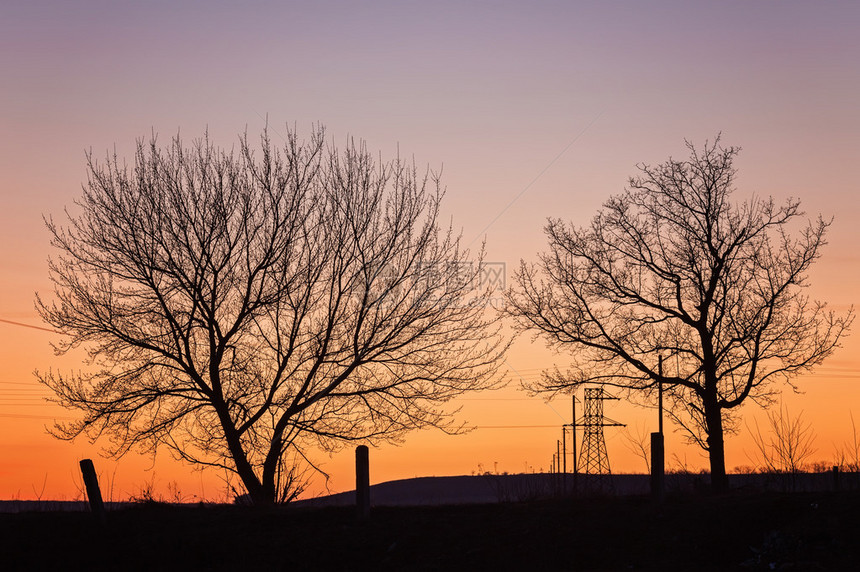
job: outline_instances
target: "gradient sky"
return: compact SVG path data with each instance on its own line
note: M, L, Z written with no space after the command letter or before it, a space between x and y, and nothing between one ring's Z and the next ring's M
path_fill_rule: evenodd
M43 431L51 418L68 414L38 399L47 393L33 379L34 368L81 368L80 356L54 357L49 344L54 334L9 322L42 326L33 306L34 292L49 292L46 260L50 252L42 215L61 216L81 192L87 148L99 156L112 149L128 158L136 140L156 132L163 142L178 132L191 139L208 129L215 142L231 147L242 130L256 136L267 121L275 134L288 122L306 134L319 121L337 143L355 135L390 158L396 150L442 172L448 191L444 207L473 249L486 237L488 258L512 267L547 247L542 231L546 216L558 216L585 225L609 196L622 191L636 164L685 157L684 138L700 145L721 131L724 144L741 146L737 199L753 196L799 197L809 215L835 216L824 255L814 269L810 294L842 310L858 302L860 226L857 167L860 161L860 5L855 2L383 2L29 2L6 0L0 9L0 447L0 498L67 498L77 495L77 459L92 456L117 498L133 494L149 481L164 490L174 480L185 495L217 496L223 485L218 478L160 458L156 462L132 456L115 463L96 456L99 446L55 441ZM561 423L570 421L569 401L547 403L518 391L517 378L534 379L542 368L566 361L525 336L517 341L506 362L513 383L501 392L464 396L461 417L480 428L466 436L450 437L435 431L415 432L402 447L383 446L371 451L371 482L421 475L468 474L479 469L504 471L547 470ZM815 425L819 458L827 462L851 435L851 413L860 421L860 337L854 336L814 375L797 380L803 396L786 395L786 403ZM318 456L335 491L352 488L352 451ZM655 430L655 413L620 403L609 406L607 414L641 432ZM614 471L644 470L644 464L626 450L620 430L606 431ZM674 434L667 435L668 465L705 466L704 457ZM745 425L727 444L727 466L749 465L753 449ZM763 414L752 405L744 410L750 423ZM530 426L495 430L485 426Z

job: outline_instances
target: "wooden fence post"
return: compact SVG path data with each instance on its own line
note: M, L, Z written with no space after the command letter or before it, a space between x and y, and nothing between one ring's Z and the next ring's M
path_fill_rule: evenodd
M82 459L79 463L85 485L91 511L99 524L103 525L106 524L106 513L99 486L97 477L92 460L88 459Z
M665 470L664 447L664 440L662 432L652 432L650 445L651 449L651 493L654 500L658 502L662 502L664 497L664 482Z
M363 445L359 445L356 449L356 503L358 518L361 520L368 520L370 511L369 460L369 451L367 446Z

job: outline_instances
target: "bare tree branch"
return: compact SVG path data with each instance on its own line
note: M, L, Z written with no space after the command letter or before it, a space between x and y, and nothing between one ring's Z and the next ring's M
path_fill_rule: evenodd
M451 228L440 228L438 219L443 192L438 178L398 159L379 163L361 143L350 142L343 151L327 144L321 127L305 142L289 130L283 147L275 148L265 131L256 149L244 135L233 152L216 149L206 136L187 147L176 137L163 149L155 139L138 142L133 168L111 155L102 163L87 155L89 178L74 215L68 213L66 226L45 220L59 255L48 262L55 288L53 300L36 299L42 318L66 336L57 351L87 347L91 367L70 376L50 371L37 374L63 406L81 411L83 418L53 429L62 438L109 436L109 453L123 454L135 446L151 452L164 445L182 460L234 470L256 503L291 497L283 483L301 484L301 473L283 463L304 458L307 447L330 449L350 440L396 439L416 427L456 428L443 404L463 392L492 386L505 344L487 307L492 292L479 284L482 254L473 260Z
M714 488L726 487L723 433L737 428L733 410L749 398L767 405L778 388L777 382L788 382L818 365L834 351L854 320L853 308L841 316L804 295L809 268L819 258L830 222L819 217L802 225L799 200L791 199L780 207L771 199L754 198L741 204L730 201L737 172L732 164L740 149L720 146L719 137L699 151L688 142L689 160L671 160L656 166L642 165L624 193L609 199L585 229L550 218L545 229L550 247L535 266L523 263L515 277L516 287L508 293L508 313L516 317L520 328L544 337L556 349L574 350L572 366L568 372L548 375L528 389L539 392L555 392L586 383L610 384L651 401L658 382L663 384L673 418L688 432L690 439L709 451ZM673 365L660 374L656 365L661 354Z

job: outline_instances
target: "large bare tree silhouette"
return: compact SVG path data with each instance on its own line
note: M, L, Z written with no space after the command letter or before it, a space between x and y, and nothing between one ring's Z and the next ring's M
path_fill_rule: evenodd
M709 454L713 488L719 492L728 488L724 456L724 432L736 428L736 408L749 399L767 404L779 386L774 382L787 381L817 365L830 355L853 321L853 309L840 316L804 295L808 270L820 255L829 222L819 218L800 226L800 202L792 198L780 207L771 199L755 199L737 204L731 201L736 173L733 163L739 148L721 146L718 138L699 152L688 142L689 160L669 160L655 167L643 165L624 194L610 198L588 227L579 228L551 218L545 229L550 247L536 266L522 263L508 297L508 309L523 330L535 331L557 349L572 351L573 365L569 371L547 372L532 390L554 392L586 383L600 383L629 390L629 396L654 397L658 382L663 384L673 416ZM669 359L662 376L657 368L660 355Z
M474 260L460 247L458 235L438 222L443 193L438 177L399 160L378 162L361 143L350 142L342 151L326 143L322 127L304 141L289 129L283 146L274 146L265 131L257 148L242 136L235 151L219 150L205 137L186 147L178 137L161 149L155 139L139 142L131 169L114 155L99 163L88 154L88 182L65 226L47 219L53 245L60 253L49 262L54 296L36 299L43 320L65 335L57 351L86 347L92 366L80 373L36 372L63 406L80 411L81 420L55 426L54 433L63 438L107 436L110 454L121 455L134 447L153 452L161 446L194 465L222 467L235 472L254 502L267 503L290 498L295 480L294 464L312 447L331 448L349 440L398 439L409 429L430 426L459 429L443 403L464 392L491 386L505 346L486 306L491 292L481 281L481 254Z

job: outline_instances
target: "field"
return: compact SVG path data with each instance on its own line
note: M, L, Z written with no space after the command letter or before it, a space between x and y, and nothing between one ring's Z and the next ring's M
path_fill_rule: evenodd
M375 508L368 522L358 522L350 507L307 508L283 507L265 509L222 505L177 506L146 502L110 512L107 527L99 527L88 512L30 512L0 515L0 568L8 570L228 569L287 570L852 570L860 560L860 492L804 493L735 493L719 497L692 494L669 496L661 506L642 496L580 499L564 499L472 505Z

